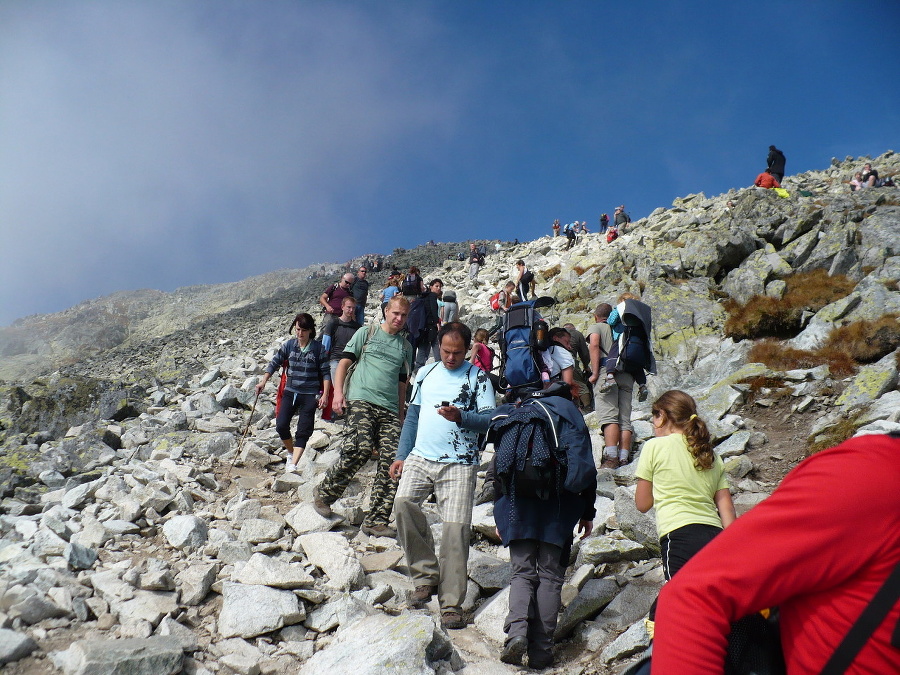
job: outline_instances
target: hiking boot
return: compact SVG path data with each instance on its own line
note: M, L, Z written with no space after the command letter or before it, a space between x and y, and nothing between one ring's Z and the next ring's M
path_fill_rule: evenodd
M381 525L367 526L363 525L361 529L362 532L370 536L396 538L397 534L395 530L387 525Z
M620 466L618 458L606 456L603 460L601 464L601 468L615 470Z
M536 654L533 656L529 655L528 662L529 669L540 670L547 668L553 664L554 659L552 654Z
M600 384L596 386L596 392L602 394L608 392L612 388L615 383L615 378L605 378Z
M649 392L647 386L642 384L643 385L639 385L638 395L637 402L645 402L649 396Z
M441 616L441 624L443 628L450 629L461 629L466 627L467 623L461 614L458 612L452 610L443 612Z
M500 656L500 660L505 663L515 665L522 665L523 658L528 648L528 641L526 637L522 636L517 636L506 641Z
M628 458L627 457L623 457L618 460L618 467L622 467L627 466L630 462Z
M420 606L428 602L437 591L437 587L432 585L420 585L415 587L414 591L409 595L409 603L415 606Z
M313 506L315 511L321 516L325 518L331 518L333 514L331 507L322 499L317 490L313 494Z

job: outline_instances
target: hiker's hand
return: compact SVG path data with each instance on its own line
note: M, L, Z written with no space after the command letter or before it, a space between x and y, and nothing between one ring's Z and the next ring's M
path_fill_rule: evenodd
M317 408L320 410L325 410L328 404L328 396L323 395L318 398L317 404Z
M336 391L333 398L332 403L332 409L335 413L340 414L344 414L345 404L345 399L343 393Z
M264 389L267 382L269 378L264 376L262 380L255 386L255 390L258 397Z
M437 409L437 413L442 417L457 424L461 423L462 418L460 410L454 406L442 406Z
M580 520L578 524L578 533L581 535L579 539L583 539L587 537L591 534L593 527L593 522L590 520Z
M596 384L599 378L599 372L597 373L592 373L588 378L588 382L592 385Z
M390 478L396 482L401 478L404 462L403 460L395 460L389 468L389 474Z

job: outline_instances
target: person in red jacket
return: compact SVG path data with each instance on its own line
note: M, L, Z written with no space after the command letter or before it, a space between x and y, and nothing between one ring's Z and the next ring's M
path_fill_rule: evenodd
M778 607L784 653L788 675L818 675L847 632L900 561L900 435L868 435L855 438L811 456L790 472L771 496L737 520L700 551L661 590L656 617L652 673L668 675L718 675L722 674L730 622L768 607ZM885 620L876 628L847 671L849 675L900 673L900 602L896 602Z
M768 189L773 188L780 188L781 186L778 180L772 175L768 169L757 176L754 182L755 186Z

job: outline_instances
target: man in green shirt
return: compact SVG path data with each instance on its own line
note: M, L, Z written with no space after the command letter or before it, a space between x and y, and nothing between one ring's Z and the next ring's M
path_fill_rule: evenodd
M412 347L400 332L405 325L410 303L404 296L394 296L385 308L386 319L378 328L360 328L347 344L335 373L333 410L340 414L347 410L346 426L348 433L343 444L339 461L330 469L314 494L314 508L321 516L330 517L332 504L341 497L352 479L374 453L378 455L378 463L368 509L362 528L364 533L379 536L397 536L388 525L397 485L388 475L398 445L412 358ZM344 385L348 369L353 362L357 363L350 379L348 393L344 396Z

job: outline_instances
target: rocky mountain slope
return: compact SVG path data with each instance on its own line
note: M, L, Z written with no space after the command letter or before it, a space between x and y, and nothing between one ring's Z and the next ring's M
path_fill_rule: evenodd
M405 597L411 589L396 542L359 532L371 464L336 505L336 518L324 520L310 508L311 491L339 454L342 427L321 421L296 474L285 474L273 418L273 387L254 405L253 388L296 312L312 308L327 279L306 280L310 271L295 269L223 286L117 295L80 305L60 315L23 320L2 334L3 361L39 358L56 366L45 376L0 386L0 663L11 674L104 672L107 663L128 663L130 673L516 673L497 661L509 578L506 551L494 541L491 503L476 506L466 605L473 622L464 630L444 632L436 621L436 606L411 611ZM592 307L627 290L639 294L654 310L654 341L661 371L650 380L651 396L676 386L694 395L725 459L739 514L761 501L812 444L900 428L900 393L897 389L900 303L900 191L888 188L851 193L845 183L867 158L847 159L826 169L786 178L789 200L752 187L717 196L689 195L637 222L612 245L591 233L567 251L565 240L546 237L492 253L475 283L468 280L464 263L446 258L459 244L394 252L400 267L414 262L458 293L462 320L474 327L493 325L487 299L512 275L518 257L537 273L539 293L557 297L551 323L587 328ZM594 534L574 548L559 629L558 673L614 673L647 647L642 619L662 582L653 518L633 508L633 464L600 474ZM647 403L635 407L636 448L651 435ZM900 174L900 158L891 152L871 160L884 175ZM603 447L597 420L587 415L595 449ZM55 336L79 326L67 344ZM373 292L366 316L377 311Z

